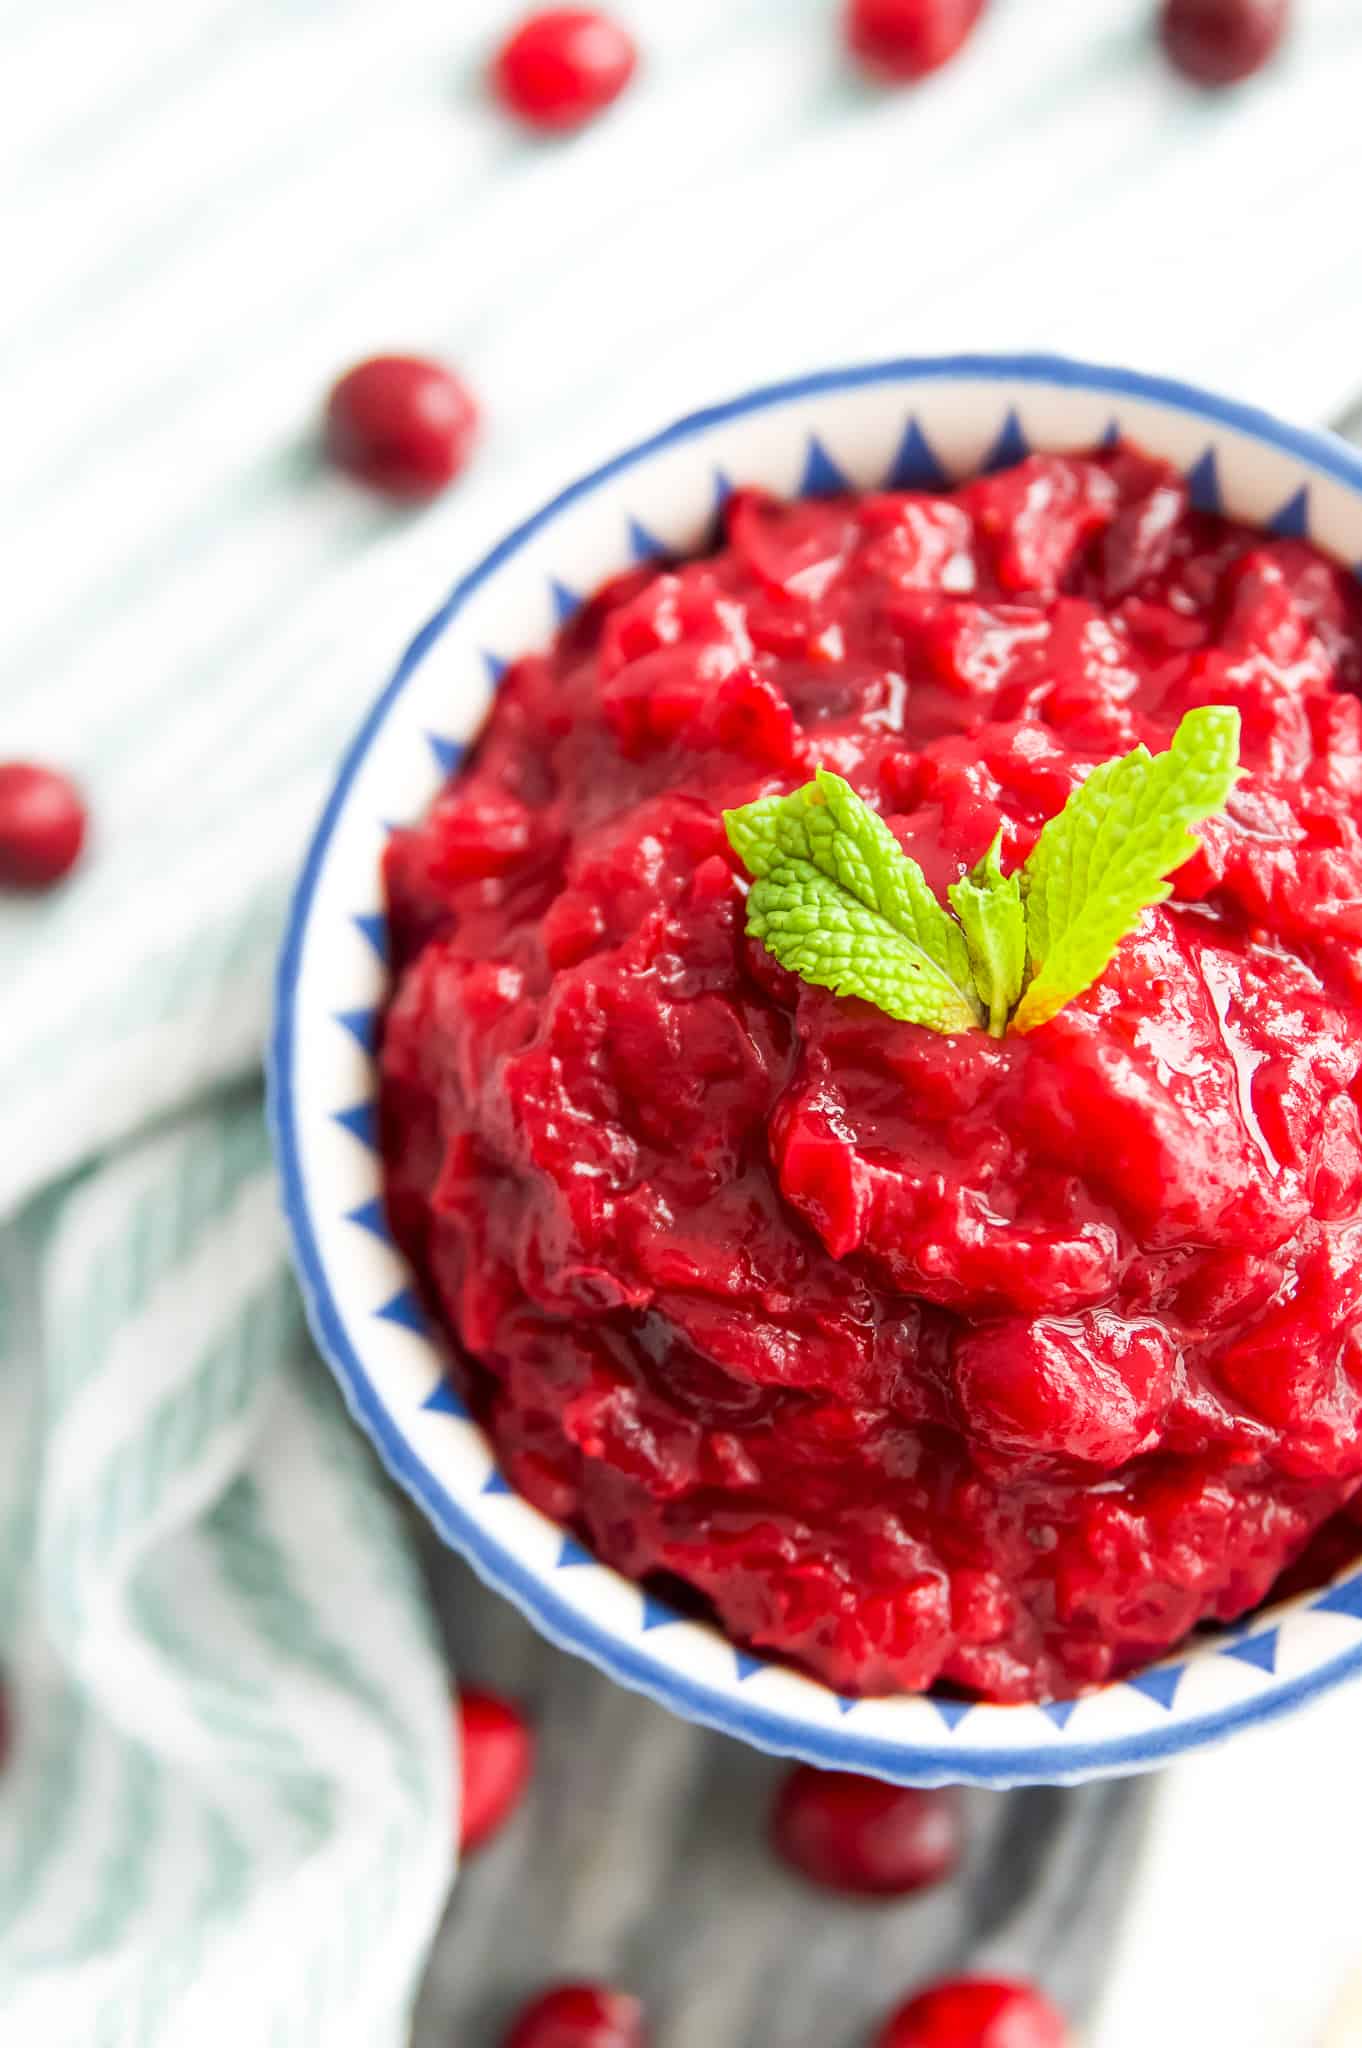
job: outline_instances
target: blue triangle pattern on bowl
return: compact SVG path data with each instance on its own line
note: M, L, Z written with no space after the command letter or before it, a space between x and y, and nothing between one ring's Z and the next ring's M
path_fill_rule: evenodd
M481 1488L482 1495L509 1495L514 1491L499 1469L494 1467Z
M1078 1706L1080 1701L1073 1699L1050 1702L1043 1704L1041 1710L1058 1730L1064 1731Z
M1166 1711L1171 1711L1186 1666L1160 1667L1125 1680L1128 1687L1146 1697Z
M352 922L386 966L387 960L387 922L384 913L354 914Z
M374 1197L346 1212L346 1220L353 1223L389 1245L392 1241L387 1221L385 1206L381 1197Z
M1268 523L1271 531L1283 538L1308 539L1310 532L1310 508L1308 487L1303 486L1274 513Z
M421 1336L428 1335L428 1324L424 1311L414 1289L405 1286L374 1312L376 1317Z
M681 1623L684 1617L668 1604L645 1592L643 1596L641 1615L641 1630L645 1633L661 1628Z
M905 491L919 490L938 491L950 489L951 479L930 444L916 416L910 416L891 466L884 480L886 488Z
M1120 446L1124 437L1121 425L1118 419L1113 417L1109 422L1098 444L1103 451L1112 451Z
M509 664L505 659L484 648L482 652L482 659L489 680L494 688L501 682Z
M1231 1658L1270 1675L1275 1673L1279 1636L1279 1629L1273 1628L1265 1632L1226 1646L1220 1653L1224 1657Z
M954 1734L963 1720L972 1710L972 1702L938 1698L928 1694L929 1702L944 1723L948 1731Z
M862 1702L857 1698L837 1695L836 1700L839 1712L843 1717L847 1716Z
M1311 1604L1314 1611L1345 1616L1351 1619L1362 1621L1362 1575L1357 1575L1330 1589L1320 1598Z
M1223 512L1223 498L1220 483L1217 457L1214 448L1208 447L1185 475L1190 501L1194 508L1202 513L1218 515Z
M629 544L632 557L639 563L665 560L671 552L662 541L637 519L631 516L628 523Z
M448 776L453 772L462 758L464 750L461 743L429 731L425 734L427 742L443 775Z
M999 435L982 461L981 470L987 474L1010 467L1026 459L1031 453L1031 446L1022 426L1016 409L1012 408L1008 412Z
M377 1150L377 1118L375 1105L371 1102L363 1102L345 1110L334 1113L333 1120L371 1150Z
M576 1539L566 1535L556 1561L556 1570L597 1564L598 1560Z
M365 1053L372 1055L376 1050L378 1037L379 1013L377 1008L370 1007L353 1010L333 1012L334 1020L344 1028Z
M424 1412L452 1415L464 1419L468 1419L468 1409L462 1398L447 1379L441 1378L421 1405Z
M581 599L577 593L557 579L550 579L550 586L555 616L559 624L564 624L575 616L581 605Z
M798 497L815 497L844 494L853 488L848 477L830 455L817 434L809 436L805 464L796 493Z
M738 1648L734 1653L737 1680L741 1684L765 1668L765 1660Z

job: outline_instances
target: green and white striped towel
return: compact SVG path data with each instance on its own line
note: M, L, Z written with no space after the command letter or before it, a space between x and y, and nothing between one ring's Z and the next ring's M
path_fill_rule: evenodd
M253 1080L186 1109L74 1176L30 1193L0 1235L0 1655L9 1688L10 1754L0 1779L0 2034L49 2048L338 2048L397 2048L452 1866L450 1699L400 1518L308 1346L287 1264L257 1085ZM120 1125L137 1124L137 1032L124 1040ZM47 1102L69 1158L81 1151L55 1088ZM193 1058L184 1050L179 1079L194 1094Z

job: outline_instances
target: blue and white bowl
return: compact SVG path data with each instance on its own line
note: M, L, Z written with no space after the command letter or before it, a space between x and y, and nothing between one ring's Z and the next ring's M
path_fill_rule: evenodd
M1341 443L1169 381L1045 357L904 360L825 372L755 392L684 419L576 482L495 547L420 632L362 724L327 802L297 888L280 966L269 1075L271 1112L295 1257L316 1339L387 1466L450 1543L554 1641L679 1713L771 1751L913 1784L1068 1782L1142 1770L1281 1713L1362 1669L1362 1571L1256 1615L1235 1633L1203 1637L1144 1673L1062 1705L1004 1707L909 1696L857 1701L736 1647L713 1628L683 1618L593 1557L504 1482L487 1439L452 1391L405 1265L385 1229L376 1134L374 1035L387 980L379 860L392 821L416 819L479 728L505 660L546 639L577 597L640 555L687 552L703 542L731 478L792 494L883 484L937 485L1042 449L1081 449L1119 432L1183 468L1198 504L1316 542L1345 563L1362 563L1362 460Z

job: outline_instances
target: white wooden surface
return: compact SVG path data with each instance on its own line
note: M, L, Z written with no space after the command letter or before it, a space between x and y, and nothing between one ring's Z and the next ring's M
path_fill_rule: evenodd
M1362 387L1362 279L1355 220L1362 175L1362 13L1353 0L1299 0L1302 33L1273 77L1229 100L1207 101L1169 78L1147 34L1151 0L999 0L967 61L907 97L868 92L840 65L830 0L621 0L649 53L641 84L608 122L567 147L526 142L484 100L477 73L507 0L0 0L0 442L4 455L0 751L51 753L87 776L99 813L99 854L63 909L73 936L62 979L38 993L71 1017L117 963L117 903L147 878L158 833L194 843L194 888L242 852L241 818L262 850L262 887L281 888L336 751L391 657L459 570L507 523L581 466L691 404L803 366L890 351L1037 345L1184 373L1303 418L1329 418ZM1343 1864L1357 1833L1348 1703L1172 1779L1101 2048L1177 2038L1308 2048L1361 1931ZM460 361L486 400L489 426L479 463L462 488L419 519L387 511L315 466L309 426L334 371L377 346L427 347ZM0 917L0 980L23 961L24 917ZM1216 2016L1169 2033L1179 1999Z
M1233 2044L1233 2048L1362 2048L1362 1990L1351 1981L1362 1969L1362 1914L1358 1902L1356 1845L1362 1836L1362 1774L1357 1761L1358 1699L1351 1688L1282 1723L1171 1770L1158 1786L1145 1852L1137 1861L1129 1913L1100 2010L1098 2048L1149 2048L1152 2042Z

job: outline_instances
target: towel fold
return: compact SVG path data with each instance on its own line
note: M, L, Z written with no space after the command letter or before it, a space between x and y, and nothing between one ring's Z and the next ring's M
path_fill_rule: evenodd
M9 1754L0 1778L0 2006L6 2038L56 2048L207 2048L263 2044L398 2048L452 1868L454 1796L449 1687L400 1516L308 1344L289 1268L256 1082L218 1089L224 1050L205 1033L176 1033L174 1074L154 1071L162 988L147 987L147 1035L128 1029L101 1114L92 1076L109 1049L35 1101L0 1104L0 1144L20 1206L0 1232L0 1657L8 1696ZM253 1020L237 1051L248 1060L265 1019L265 977L250 973L233 998ZM167 978L195 973L206 1020L217 998L201 952L197 967L171 952ZM22 1178L87 1160L117 1130L119 1144L58 1182L34 1189ZM267 960L274 935L242 916L257 963ZM47 1119L54 1142L30 1149L27 1134Z

